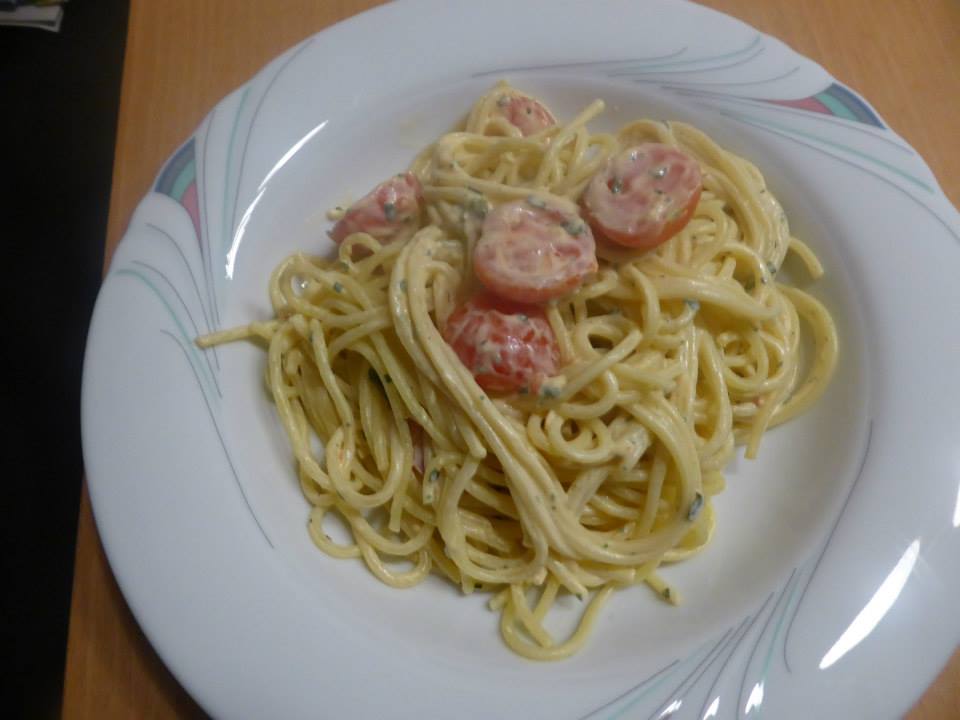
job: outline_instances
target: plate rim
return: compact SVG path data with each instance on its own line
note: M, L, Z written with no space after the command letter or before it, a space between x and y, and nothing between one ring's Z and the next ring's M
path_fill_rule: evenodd
M338 28L357 23L369 22L361 19L372 17L381 13L394 12L393 6L380 6L354 16L327 28L297 44L278 56L245 82L218 102L195 131L171 158L171 162L184 147L195 140L208 124L216 111L255 83L264 79L272 69L283 65L305 48L316 38L334 32L338 32ZM91 325L84 365L84 376L82 405L83 415L83 443L85 459L92 458L99 451L91 445L95 442L89 433L97 421L90 416L93 412L93 403L88 393L93 391L88 386L87 359L91 357L91 348L98 341L101 329L95 326L98 311L95 311L94 320ZM798 62L815 67L838 86L844 89L861 102L879 118L868 103L856 93L833 78L822 66L794 51L777 39L759 32L764 41L781 46L781 50L796 58ZM104 546L112 570L141 628L146 628L150 623L147 618L141 618L144 609L130 602L124 578L125 574L122 569L118 572L109 543L105 539ZM151 643L158 651L165 664L185 687L194 687L193 678L181 677L174 664L167 660L167 652L173 652L162 638L156 638L147 633ZM103 537L103 523L108 521L99 514L98 509L103 503L97 499L101 493L101 480L97 479L93 473L88 473L88 480L92 506L97 523L98 530ZM929 174L938 200L945 201L948 209L953 210L929 168L920 156L914 152L911 162L916 163ZM709 8L693 5L700 11L723 18L725 22L731 20L745 27L749 27L746 23ZM905 140L884 124L881 132L899 141L909 148ZM118 247L111 265L111 270L125 244L130 233L129 227ZM190 692L209 711L214 709L213 704L209 705L203 701L201 688L196 688L197 692ZM170 165L170 160L159 171L152 187L156 188ZM434 4L430 2L411 3L412 7L428 7ZM951 227L960 226L954 209ZM960 638L960 627L954 629L955 636ZM938 666L942 665L949 653L945 653ZM109 278L108 274L104 279L104 285ZM88 468L96 463L90 461ZM836 519L839 524L842 514ZM130 228L135 224L132 218ZM98 310L101 301L98 296Z

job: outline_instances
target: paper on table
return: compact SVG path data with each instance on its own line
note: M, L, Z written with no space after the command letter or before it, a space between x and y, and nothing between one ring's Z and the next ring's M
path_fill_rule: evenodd
M59 31L63 15L63 8L60 4L48 6L22 6L10 11L0 11L0 26L9 26L32 27L57 32Z

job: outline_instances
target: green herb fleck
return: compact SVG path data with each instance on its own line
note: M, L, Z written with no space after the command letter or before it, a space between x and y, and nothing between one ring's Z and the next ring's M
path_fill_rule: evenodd
M697 492L689 508L687 515L687 520L691 522L695 520L703 506L704 502L704 496L699 492Z
M558 397L560 393L560 390L551 386L544 386L540 392L541 398L546 399L554 399Z
M776 276L778 269L776 265L772 262L768 262L766 265L768 271L772 276Z
M373 368L369 368L368 373L368 377L370 381L379 384L379 376Z
M336 267L341 270L345 271L349 271L351 269L350 268L349 264L344 261L341 260L337 262Z
M406 292L408 287L408 285L406 279L401 279L399 283L399 288L402 292Z
M671 590L669 587L665 587L662 593L663 597L667 600L671 600Z
M544 209L547 207L546 202L542 199L534 195L527 196L527 203L533 207L540 209Z
M613 194L620 194L622 190L622 181L618 178L614 178L610 185L610 189Z
M529 322L529 317L525 314L521 313L517 315L522 322Z
M684 303L695 312L699 311L700 305L698 300L694 299L684 299Z
M563 229L572 236L576 237L584 232L584 224L578 221L568 220L562 224Z
M489 206L485 197L482 196L478 198L472 198L467 202L466 209L467 211L481 219L485 218L489 210Z
M384 382L388 384L392 383L392 379L390 375L385 373L384 378Z
M744 288L746 291L750 291L754 289L755 285L755 279L751 277L744 284Z
M387 221L391 222L395 220L397 215L397 210L395 204L390 202L386 202L383 206L384 214Z
M602 549L609 549L609 543L603 543L602 547L604 548Z
M439 472L437 469L433 469L430 473L428 477L428 482L433 483L438 482L439 478Z
M333 286L334 291L338 293L343 293L344 289L343 285L339 282L335 282Z

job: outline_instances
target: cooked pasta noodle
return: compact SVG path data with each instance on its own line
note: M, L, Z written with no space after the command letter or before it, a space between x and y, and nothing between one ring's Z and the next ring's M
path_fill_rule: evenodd
M789 233L787 220L756 167L685 123L638 120L614 134L591 134L586 125L604 109L599 99L570 121L524 136L496 111L507 86L499 85L477 102L461 128L441 137L417 156L410 168L422 184L426 213L401 238L388 243L361 231L346 236L334 258L293 254L274 269L268 288L275 319L200 338L202 346L253 337L267 346L266 382L292 448L303 492L311 507L307 529L319 549L336 558L361 558L376 578L393 587L411 587L436 571L468 592L488 591L507 646L533 659L562 659L581 648L612 590L643 583L671 603L679 594L657 573L664 564L686 559L707 545L716 524L711 498L724 488L723 470L740 442L754 458L765 430L802 413L822 394L836 364L837 337L829 312L809 294L776 280L785 256L792 250L814 279L824 272L812 251ZM557 338L563 368L534 394L494 395L482 389L440 332L459 301L475 284L471 261L483 217L491 207L536 193L576 200L606 159L624 147L650 141L678 147L699 161L704 185L692 219L678 234L650 252L598 246L599 269L573 293L547 304L546 316ZM588 599L575 632L555 639L544 622L559 594ZM350 543L336 543L323 529L326 514L337 514L351 530ZM813 339L811 361L801 368L801 333ZM313 435L325 446L318 456Z

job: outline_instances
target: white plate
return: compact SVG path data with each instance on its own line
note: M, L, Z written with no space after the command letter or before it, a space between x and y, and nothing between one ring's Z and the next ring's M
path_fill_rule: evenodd
M293 48L220 103L164 168L134 216L101 291L91 329L83 387L84 452L97 522L112 568L139 623L176 677L211 714L224 717L466 717L489 718L735 717L764 711L768 717L893 717L913 703L957 644L960 540L960 404L956 315L960 307L960 221L923 161L854 93L776 40L701 6L674 2L499 2L411 2L386 6L340 24ZM613 127L639 115L689 120L761 166L795 228L820 254L828 274L814 289L837 316L841 341L841 364L827 395L810 414L766 436L758 462L735 461L718 506L717 539L704 554L667 571L687 598L678 610L656 603L642 586L615 594L587 647L570 661L538 665L513 656L503 645L482 597L462 597L438 580L401 593L382 586L357 562L334 561L315 550L305 531L306 506L294 481L287 446L260 382L261 352L243 343L203 354L191 343L196 334L267 316L267 273L289 251L325 248L323 212L406 165L416 150L457 121L474 98L501 76L543 97L563 117L598 96L610 106L596 128Z

